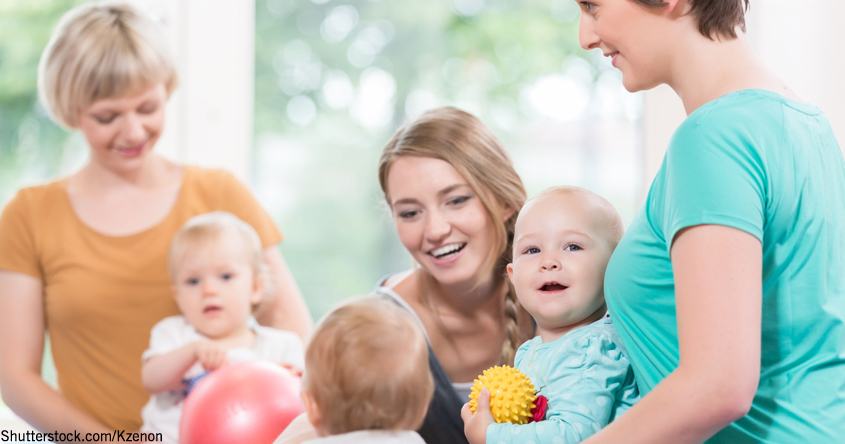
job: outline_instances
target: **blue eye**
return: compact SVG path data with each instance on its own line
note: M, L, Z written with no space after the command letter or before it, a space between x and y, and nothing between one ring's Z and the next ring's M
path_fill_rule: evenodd
M570 244L566 246L564 250L567 251L579 251L584 249L580 246L576 244Z
M523 251L524 254L535 254L540 253L540 249L536 247L530 247Z
M221 278L224 280L230 280L232 278L232 274L230 273L225 273L221 275Z
M592 12L593 4L588 2L580 2L580 3L584 8L587 12Z
M415 217L418 213L419 215L419 211L406 211L398 213L398 216L403 219L409 219Z
M198 285L199 281L199 279L195 278L190 278L186 280L186 284L191 286Z

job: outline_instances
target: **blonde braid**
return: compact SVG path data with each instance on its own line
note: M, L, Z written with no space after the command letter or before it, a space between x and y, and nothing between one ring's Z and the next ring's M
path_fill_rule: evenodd
M518 320L518 314L521 307L512 288L509 288L505 301L505 324L506 338L503 344L502 355L502 363L513 366L515 357L516 351L523 342L522 334Z

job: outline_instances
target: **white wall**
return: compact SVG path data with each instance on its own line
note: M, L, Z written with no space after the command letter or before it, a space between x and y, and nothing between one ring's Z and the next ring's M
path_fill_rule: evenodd
M747 17L748 41L765 64L778 75L806 101L820 107L830 120L841 147L845 148L845 82L842 77L845 70L845 27L841 22L845 17L845 3L841 0L751 0L751 7ZM680 100L669 87L664 86L645 93L644 117L646 188L642 193L643 200L660 165L671 135L686 116Z
M166 129L156 150L179 162L228 169L245 181L249 181L252 161L254 98L254 41L255 5L253 1L209 0L132 0L138 5L147 10L163 23L179 69L180 85L169 102Z

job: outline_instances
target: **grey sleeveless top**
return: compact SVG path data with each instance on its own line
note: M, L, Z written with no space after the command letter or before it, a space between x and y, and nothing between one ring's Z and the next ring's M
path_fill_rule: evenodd
M464 426L461 416L461 408L468 398L459 396L429 345L429 365L433 378L435 387L434 394L422 426L418 431L427 444L468 444L464 431ZM416 318L428 339L428 335L419 317L412 307L392 289L383 285L387 278L380 281L373 293L389 298L408 311Z

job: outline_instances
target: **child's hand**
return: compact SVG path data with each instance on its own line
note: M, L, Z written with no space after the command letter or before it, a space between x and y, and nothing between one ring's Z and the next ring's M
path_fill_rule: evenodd
M488 425L496 423L490 409L490 393L485 387L479 394L476 411L473 415L467 402L463 407L461 413L462 418L465 424L465 434L470 444L485 444Z
M195 348L195 356L205 370L210 371L215 370L227 364L228 362L227 353L227 349L219 344L211 341L197 341Z

